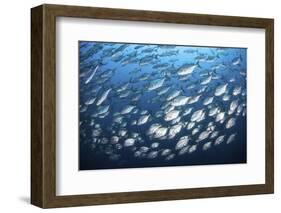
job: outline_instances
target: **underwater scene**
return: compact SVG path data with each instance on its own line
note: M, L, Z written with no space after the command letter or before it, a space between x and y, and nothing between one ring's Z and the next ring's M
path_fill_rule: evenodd
M212 47L177 45L123 43L84 41L79 41L79 170L155 167L247 163L246 122L246 88L247 48Z

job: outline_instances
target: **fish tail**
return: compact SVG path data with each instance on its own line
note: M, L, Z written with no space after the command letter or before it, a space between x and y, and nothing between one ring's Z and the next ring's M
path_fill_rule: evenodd
M182 85L180 87L182 92L185 94L185 91Z
M243 60L241 54L239 56L239 63L237 64L240 68L242 64L241 63Z
M98 67L104 65L106 65L106 63L101 60L99 60L97 64Z
M129 80L129 83L134 83L134 78L131 76Z
M239 57L240 61L244 61L243 60L241 53L240 53Z
M164 79L168 78L167 74L164 70L163 73L164 77L163 75Z
M200 64L199 65L199 60L197 60L196 65L199 66L197 67L201 69L202 68Z

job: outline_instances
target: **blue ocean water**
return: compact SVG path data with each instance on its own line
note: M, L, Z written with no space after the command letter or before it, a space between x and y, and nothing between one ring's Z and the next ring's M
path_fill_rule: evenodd
M79 45L79 136L79 170L127 168L196 165L246 163L246 82L247 48L207 47L147 44L139 44L81 41Z

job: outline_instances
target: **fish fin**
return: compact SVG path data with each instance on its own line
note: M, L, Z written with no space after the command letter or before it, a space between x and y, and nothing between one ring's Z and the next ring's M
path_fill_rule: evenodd
M213 49L210 49L210 51L214 56L215 52Z
M202 68L200 64L199 65L199 60L197 60L196 64L198 68L202 69L200 68Z
M150 120L153 114L151 109L149 109L147 110L150 116L149 118Z
M241 52L239 56L240 61L243 61L243 59L241 55Z
M130 83L133 83L134 78L131 76L129 80Z
M182 92L185 93L185 91L183 87L184 86L180 86Z
M168 80L169 81L171 79L167 72L165 70L164 73L164 78Z
M97 63L97 66L102 66L107 64L101 60Z
M153 57L156 59L159 59L159 55L157 54L156 53Z
M239 57L240 61L238 65L241 67L242 66L241 62L243 62L243 59L240 53Z

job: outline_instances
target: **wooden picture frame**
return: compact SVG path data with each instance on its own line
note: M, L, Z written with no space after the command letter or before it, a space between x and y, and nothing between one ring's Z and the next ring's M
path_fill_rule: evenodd
M273 19L223 16L147 11L87 7L55 5L45 4L31 9L31 104L31 203L42 208L92 205L125 203L155 201L174 200L196 198L261 194L273 193L274 189L274 23ZM200 188L132 192L76 195L62 196L56 196L56 83L56 39L56 17L88 18L118 20L185 24L258 28L265 29L266 35L266 107L266 135L265 139L266 143L266 170L265 184Z

